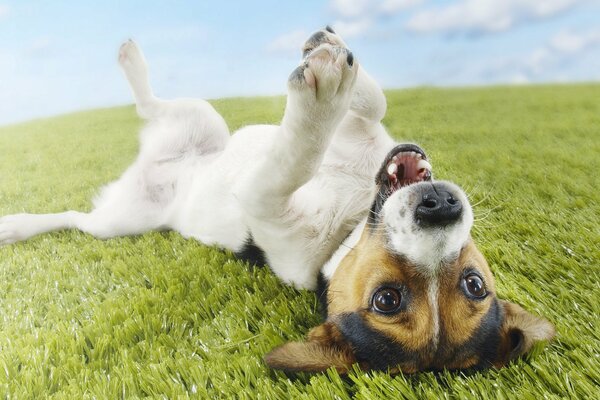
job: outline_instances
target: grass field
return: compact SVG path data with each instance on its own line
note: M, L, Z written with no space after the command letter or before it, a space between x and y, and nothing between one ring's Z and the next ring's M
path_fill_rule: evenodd
M485 399L600 398L600 94L600 84L468 89L418 89L387 92L389 107L385 123L395 138L421 143L432 158L436 177L455 181L469 192L477 217L473 236L494 269L499 295L549 319L557 326L557 339L544 349L506 368L467 375L451 373L391 377L383 373L352 372L347 378L334 373L290 376L268 369L261 357L277 344L300 338L320 320L315 295L283 286L267 269L251 269L224 252L186 240L174 233L151 233L141 236L100 241L79 232L61 232L43 235L21 244L0 248L0 398L134 398L138 397L261 398L330 398ZM138 120L132 106L81 113L0 128L0 215L21 212L57 212L69 209L88 210L98 187L116 178L136 156ZM278 122L283 114L283 98L214 100L232 130L249 123Z

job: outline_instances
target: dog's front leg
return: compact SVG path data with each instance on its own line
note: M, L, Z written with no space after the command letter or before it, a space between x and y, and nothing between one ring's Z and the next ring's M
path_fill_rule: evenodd
M315 176L338 125L348 110L357 69L353 56L347 49L324 44L313 51L291 75L288 82L288 95L286 108L281 125L270 137L263 158L248 163L248 170L240 172L234 192L243 211L243 218L255 243L265 254L270 267L282 281L300 288L315 288L318 269L324 260L320 250L323 244L318 236L326 237L330 227L328 204L322 193L313 189L301 192L297 190Z
M298 68L293 71L288 81L288 95L286 108L282 123L264 159L257 161L237 190L238 198L250 216L261 219L276 218L287 208L287 204L291 195L314 176L320 165L326 149L337 126L347 111L351 100L352 88L356 79L357 66L350 51L344 48L324 44L310 54Z

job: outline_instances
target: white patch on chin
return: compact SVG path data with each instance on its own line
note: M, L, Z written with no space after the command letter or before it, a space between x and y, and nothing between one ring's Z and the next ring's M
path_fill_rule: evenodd
M440 321L439 314L439 304L438 300L439 288L438 279L436 275L433 278L429 280L428 296L428 300L430 304L433 326L433 336L432 340L433 346L433 350L437 350L439 342Z
M459 221L444 227L423 227L417 224L414 216L416 207L420 200L419 186L430 183L421 183L408 186L397 191L388 198L382 209L382 221L388 234L390 250L405 257L414 264L424 273L431 275L435 275L442 264L458 257L460 251L469 239L469 235L473 222L473 213L467 198L463 191L456 185L446 182L452 190L454 197L462 203L463 211Z

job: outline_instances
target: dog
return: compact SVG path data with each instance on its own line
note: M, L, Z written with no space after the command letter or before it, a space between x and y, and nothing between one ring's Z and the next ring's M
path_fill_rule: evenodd
M99 238L141 234L150 230L173 230L206 244L232 250L239 258L255 264L267 264L282 281L298 288L315 289L324 309L325 321L310 331L306 341L286 343L265 355L266 364L280 370L317 372L333 368L344 374L356 363L363 369L409 373L430 370L500 367L529 351L536 342L553 339L554 326L517 305L497 298L491 270L470 236L474 213L464 192L453 183L433 180L431 165L425 152L418 145L394 143L381 123L387 104L382 90L360 65L341 37L328 27L311 35L302 48L302 62L289 76L287 102L280 126L246 126L231 136L223 118L206 101L185 99L167 101L157 98L151 90L145 58L134 41L126 41L119 50L119 62L132 89L138 115L149 122L140 133L140 155L118 180L103 188L90 213L71 211L55 214L18 214L0 218L0 245L7 245L44 232L75 228Z

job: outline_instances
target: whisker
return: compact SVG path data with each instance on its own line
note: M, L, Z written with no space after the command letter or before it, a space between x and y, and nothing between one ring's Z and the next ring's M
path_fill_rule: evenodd
M473 226L473 230L478 231L479 231L483 228L488 229L492 229L504 226L508 224L510 222L499 222L495 224L489 223L477 223L479 224ZM485 222L483 221L478 221L481 222Z
M500 208L500 206L496 206L496 207L477 213L474 213L474 219L475 221L487 219L493 212L499 208Z

